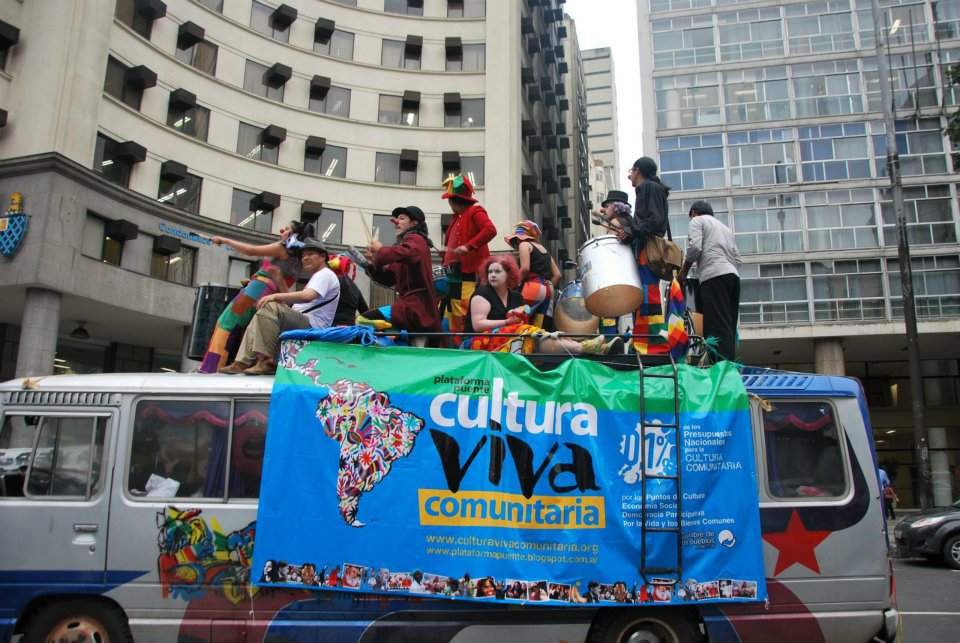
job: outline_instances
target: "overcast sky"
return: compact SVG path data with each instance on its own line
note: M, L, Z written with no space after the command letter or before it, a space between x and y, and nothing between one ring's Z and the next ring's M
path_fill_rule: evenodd
M641 138L642 126L638 105L640 100L639 81L639 60L636 9L636 0L568 0L562 9L575 20L580 49L608 47L612 50L617 98L619 152L620 167L619 188L631 191L626 172L636 158L643 155Z

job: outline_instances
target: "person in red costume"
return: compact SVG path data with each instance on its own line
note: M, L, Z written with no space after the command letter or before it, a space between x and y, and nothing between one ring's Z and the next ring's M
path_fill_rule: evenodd
M450 291L442 306L444 317L451 333L458 334L464 331L464 319L469 307L469 303L476 286L477 270L482 262L490 255L488 244L498 233L484 209L474 196L474 187L468 178L460 174L445 181L446 192L440 198L447 199L453 216L446 233L444 258L442 263L450 275Z

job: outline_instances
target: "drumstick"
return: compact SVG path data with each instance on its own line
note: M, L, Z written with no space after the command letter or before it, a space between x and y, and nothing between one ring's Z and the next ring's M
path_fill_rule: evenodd
M373 235L370 228L367 224L365 217L365 213L361 210L358 209L358 213L360 214L360 219L366 236L369 244L373 239Z
M592 217L591 221L595 224L605 228L608 230L614 230L615 226L611 226L610 224L603 220L598 217ZM616 228L618 230L620 228Z

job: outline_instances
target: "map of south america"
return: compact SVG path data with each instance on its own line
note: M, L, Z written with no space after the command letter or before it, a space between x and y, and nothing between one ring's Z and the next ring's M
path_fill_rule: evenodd
M361 496L375 487L390 471L395 461L408 455L413 449L417 435L424 426L424 421L412 414L390 406L389 395L377 391L364 383L341 379L329 387L329 394L318 403L316 416L322 424L325 434L340 443L340 451L337 487L340 514L347 525L358 527L364 526L357 518Z

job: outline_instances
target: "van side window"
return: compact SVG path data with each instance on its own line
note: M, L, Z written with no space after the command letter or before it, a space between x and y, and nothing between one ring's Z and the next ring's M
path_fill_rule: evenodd
M0 431L0 492L4 497L17 496L89 499L100 492L103 454L107 417L71 417L5 416L3 427Z
M810 401L806 402L772 402L773 410L763 412L763 420L767 475L770 493L773 497L790 498L813 497L839 497L846 494L848 477L845 471L841 436L832 405L825 402Z
M230 479L229 496L234 498L257 499L259 494L267 427L268 401L246 402L237 401L235 405L230 462Z
M185 400L144 400L137 404L127 487L130 495L154 498L192 497L197 498L224 498L224 479L230 411L230 403L226 401Z

